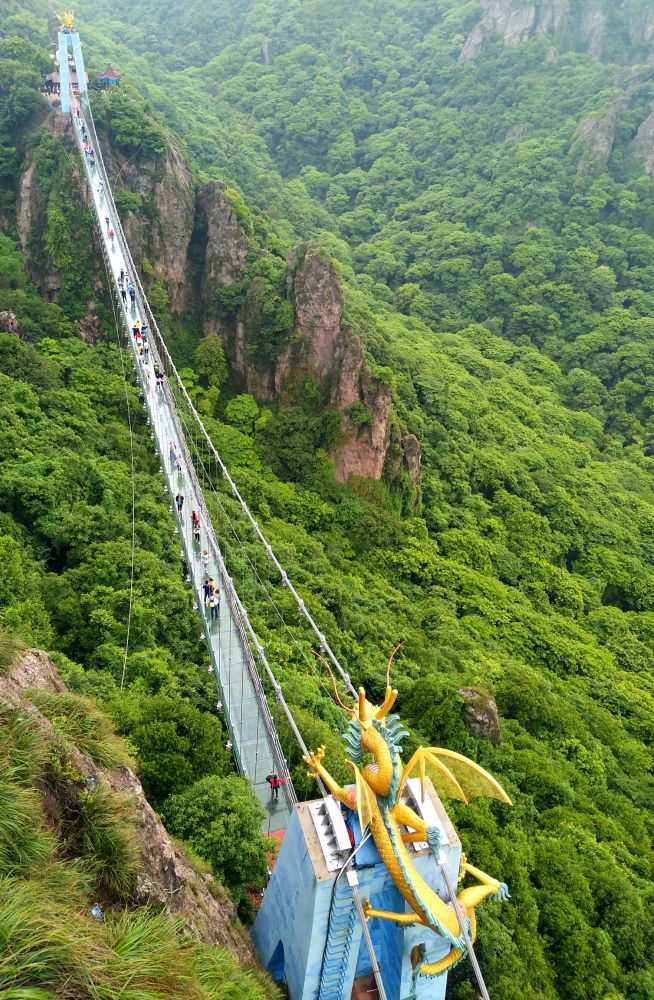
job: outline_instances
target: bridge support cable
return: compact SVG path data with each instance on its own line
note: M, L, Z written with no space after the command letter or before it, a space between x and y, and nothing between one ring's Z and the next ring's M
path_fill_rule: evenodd
M285 827L296 797L250 643L256 638L223 559L188 448L173 396L167 386L157 389L137 352L130 326L141 317L145 320L149 313L147 301L140 291L132 310L127 310L119 301L119 307L153 433L164 479L164 491L172 498L176 490L183 488L187 503L187 518L181 518L173 509L197 609L202 617L203 637L207 643L216 685L237 765L270 815L264 827L270 830ZM95 168L84 155L81 129L82 119L74 118L75 133L83 159L99 226L102 245L117 295L116 278L121 267L129 272L135 284L138 276L115 209L95 132L88 117L85 125L96 154ZM204 613L202 587L202 567L199 552L194 544L188 513L192 504L199 513L212 565L216 567L215 578L220 581L221 617L217 632ZM273 804L265 776L271 769L284 778L282 798ZM276 693L296 738L300 734L277 684ZM106 213L111 217L116 240L113 246L101 222ZM161 339L160 334L149 341L153 364L159 360L158 344ZM171 444L175 449L180 465L172 467L168 457ZM82 97L82 109L87 105L87 99ZM98 181L102 181L103 191L98 190Z
M283 584L293 596L299 612L309 625L318 641L321 652L331 661L351 694L356 697L357 693L349 675L345 670L331 648L327 639L318 626L265 536L230 474L203 423L178 372L150 307L124 236L103 161L87 95L83 95L81 101L87 125L98 160L98 166L105 186L107 197L115 223L114 227L127 259L130 275L137 289L150 326L155 335L158 352L168 375L175 384L176 388L215 461L223 479L227 482L234 498L240 506L244 516L250 523L256 536L276 569Z

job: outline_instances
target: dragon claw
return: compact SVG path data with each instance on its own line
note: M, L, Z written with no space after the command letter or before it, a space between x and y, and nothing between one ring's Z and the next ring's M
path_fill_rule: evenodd
M324 745L318 748L315 752L311 752L303 758L308 765L310 769L307 773L309 777L314 777L318 770L320 763L324 757L326 749Z
M499 887L498 891L494 894L493 899L502 902L510 900L511 898L508 887L506 883L502 882Z

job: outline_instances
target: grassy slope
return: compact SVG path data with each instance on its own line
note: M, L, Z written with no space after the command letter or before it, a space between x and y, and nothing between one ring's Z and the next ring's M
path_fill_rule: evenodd
M99 766L113 768L129 760L125 748L116 737L107 718L71 694L33 693L34 712L28 697L14 707L11 699L0 704L0 901L0 987L5 995L28 1000L45 1000L56 997L119 997L146 1000L175 997L208 1000L273 997L278 994L261 975L243 970L221 949L196 943L182 933L181 923L154 909L128 906L138 865L132 806L103 781L88 789L79 748ZM100 923L90 912L99 899L105 915ZM49 729L38 712L53 720L54 730Z

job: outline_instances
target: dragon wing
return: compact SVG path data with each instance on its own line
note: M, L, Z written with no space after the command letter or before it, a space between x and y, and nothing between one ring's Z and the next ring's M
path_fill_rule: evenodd
M399 801L403 786L413 770L418 766L421 785L421 796L424 801L425 776L429 776L438 794L447 797L453 797L467 803L476 796L495 798L512 805L510 798L498 782L488 772L466 757L453 751L440 748L418 748L404 769L399 784L395 802Z
M375 796L365 781L359 770L353 762L349 761L347 762L352 769L355 777L356 787L356 803L361 835L370 826L373 814L377 808L377 804Z

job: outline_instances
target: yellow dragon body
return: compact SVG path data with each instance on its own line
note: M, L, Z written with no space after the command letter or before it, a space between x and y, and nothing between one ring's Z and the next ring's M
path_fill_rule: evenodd
M494 778L473 762L452 751L435 748L419 748L404 769L400 756L402 738L406 735L396 715L389 715L398 693L387 685L384 703L379 707L369 704L361 687L355 708L349 709L352 719L344 738L350 751L349 763L355 778L355 788L341 788L323 766L324 746L306 758L311 774L320 777L332 795L349 809L357 811L362 833L369 827L376 847L396 887L409 906L410 912L396 913L374 909L368 901L364 905L365 916L389 920L402 925L421 924L447 939L452 947L440 961L428 963L423 960L424 948L413 949L414 975L437 976L454 966L465 954L465 937L454 906L443 901L418 873L406 848L407 843L426 840L438 857L441 847L439 828L427 826L422 818L400 800L403 785L415 767L419 769L423 798L425 777L428 773L438 792L467 801L474 795L486 795L510 803L510 799ZM476 882L458 892L457 901L472 942L476 935L475 907L486 897L508 898L508 890L504 884L470 865L463 855L459 873L459 881L469 874ZM364 753L372 754L375 762L359 768Z

